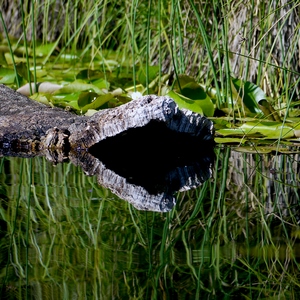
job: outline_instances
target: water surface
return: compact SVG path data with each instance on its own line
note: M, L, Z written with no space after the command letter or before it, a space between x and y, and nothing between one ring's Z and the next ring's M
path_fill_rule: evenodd
M168 213L138 210L132 204L117 197L110 190L99 186L96 176L86 176L81 168L71 163L53 165L42 157L26 159L10 157L0 158L1 240L1 294L3 299L145 299L206 299L235 298L255 299L262 298L299 299L300 294L299 261L300 252L299 201L299 154L282 155L270 154L264 155L239 153L225 147L215 148L216 158L211 177L197 188L175 194L176 204Z

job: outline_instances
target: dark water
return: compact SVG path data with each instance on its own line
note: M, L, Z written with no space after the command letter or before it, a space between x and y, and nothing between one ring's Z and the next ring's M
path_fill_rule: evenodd
M199 168L185 170L189 176L193 170L196 175L185 182L181 192L175 192L174 188L162 189L162 181L154 180L155 191L147 189L148 194L157 196L148 198L147 206L137 207L150 209L150 201L167 192L174 197L173 207L162 206L160 201L154 208L170 208L165 212L136 209L136 199L122 200L110 191L123 195L119 188L114 190L111 180L104 183L111 189L98 185L105 177L99 170L87 171L78 160L76 166L72 163L53 165L42 157L26 159L9 157L0 158L0 226L0 261L1 299L224 299L300 299L299 260L300 256L299 195L299 154L280 155L272 154L263 155L239 153L225 147L215 149L216 157L212 166L207 160L201 166L208 166L209 172L201 173ZM135 174L125 182L115 176L117 184L129 184L130 188L138 185L134 178L140 175ZM198 188L187 190L190 182ZM139 189L138 199L146 195ZM181 186L176 178L176 187ZM172 176L166 181L173 182Z

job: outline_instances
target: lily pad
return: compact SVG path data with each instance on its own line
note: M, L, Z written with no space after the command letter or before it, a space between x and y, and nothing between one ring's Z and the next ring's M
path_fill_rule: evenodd
M244 144L246 141L246 140L242 138L230 137L225 137L223 138L219 137L215 137L214 140L216 143L223 144L238 144L236 143L240 144Z
M197 113L203 115L203 111L202 109L195 101L181 95L173 91L169 91L167 95L173 99L177 104L179 108L185 108Z
M92 103L88 104L81 108L82 113L84 113L91 109L95 109L96 110L100 108L102 106L107 103L112 99L114 98L113 94L109 93L107 94L101 95L96 98Z
M221 135L226 136L233 135L231 136L238 135L244 135L246 136L259 134L269 139L273 139L284 138L282 139L290 138L295 136L294 129L281 123L277 122L246 122L241 126L237 128L228 128L217 130L216 132Z
M35 52L36 56L41 57L47 56L52 53L57 45L57 43L49 43L45 44L42 44L35 48Z
M11 84L15 82L16 75L14 71L14 70L7 68L0 68L0 83L5 84Z
M263 90L258 86L252 83L247 81L245 82L239 79L235 78L231 78L231 80L236 91L235 91L241 98L244 104L249 110L250 112L255 113L260 113L262 112L259 106L260 101L265 100L267 98Z
M81 109L82 108L87 105L90 104L97 99L98 95L97 93L93 92L82 92L79 96L78 101L78 105Z
M169 91L168 95L177 103L180 108L185 108L197 113L206 115L207 116L213 116L215 108L213 102L203 89L196 82L191 82L182 87L180 94L173 91Z
M55 94L68 94L76 92L80 92L87 91L94 92L98 94L103 94L103 92L96 86L92 84L89 84L81 80L77 80L63 87L55 92Z
M193 77L183 74L179 74L174 82L173 87L173 89L179 91L185 86L190 83L196 83L195 79Z

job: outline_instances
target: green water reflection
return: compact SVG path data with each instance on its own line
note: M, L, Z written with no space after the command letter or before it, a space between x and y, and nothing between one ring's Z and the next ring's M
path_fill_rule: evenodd
M139 211L107 190L97 185L96 178L85 176L80 168L67 163L54 166L43 158L26 159L16 158L0 158L1 240L0 262L1 266L1 299L207 299L257 299L261 298L300 299L299 259L300 255L299 196L299 154L279 156L237 153L227 148L220 148L215 150L217 155L213 177L197 189L178 194L176 207L169 213Z

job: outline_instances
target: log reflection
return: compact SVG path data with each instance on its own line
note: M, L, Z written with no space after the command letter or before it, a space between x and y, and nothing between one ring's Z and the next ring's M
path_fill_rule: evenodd
M132 129L116 136L103 140L92 147L87 151L72 153L70 157L72 162L82 167L87 175L96 175L99 184L109 189L121 198L129 202L139 209L165 212L171 210L175 203L174 192L188 190L198 186L211 177L214 158L214 153L212 144L186 134L175 132L168 129L164 123L153 122L144 127Z

